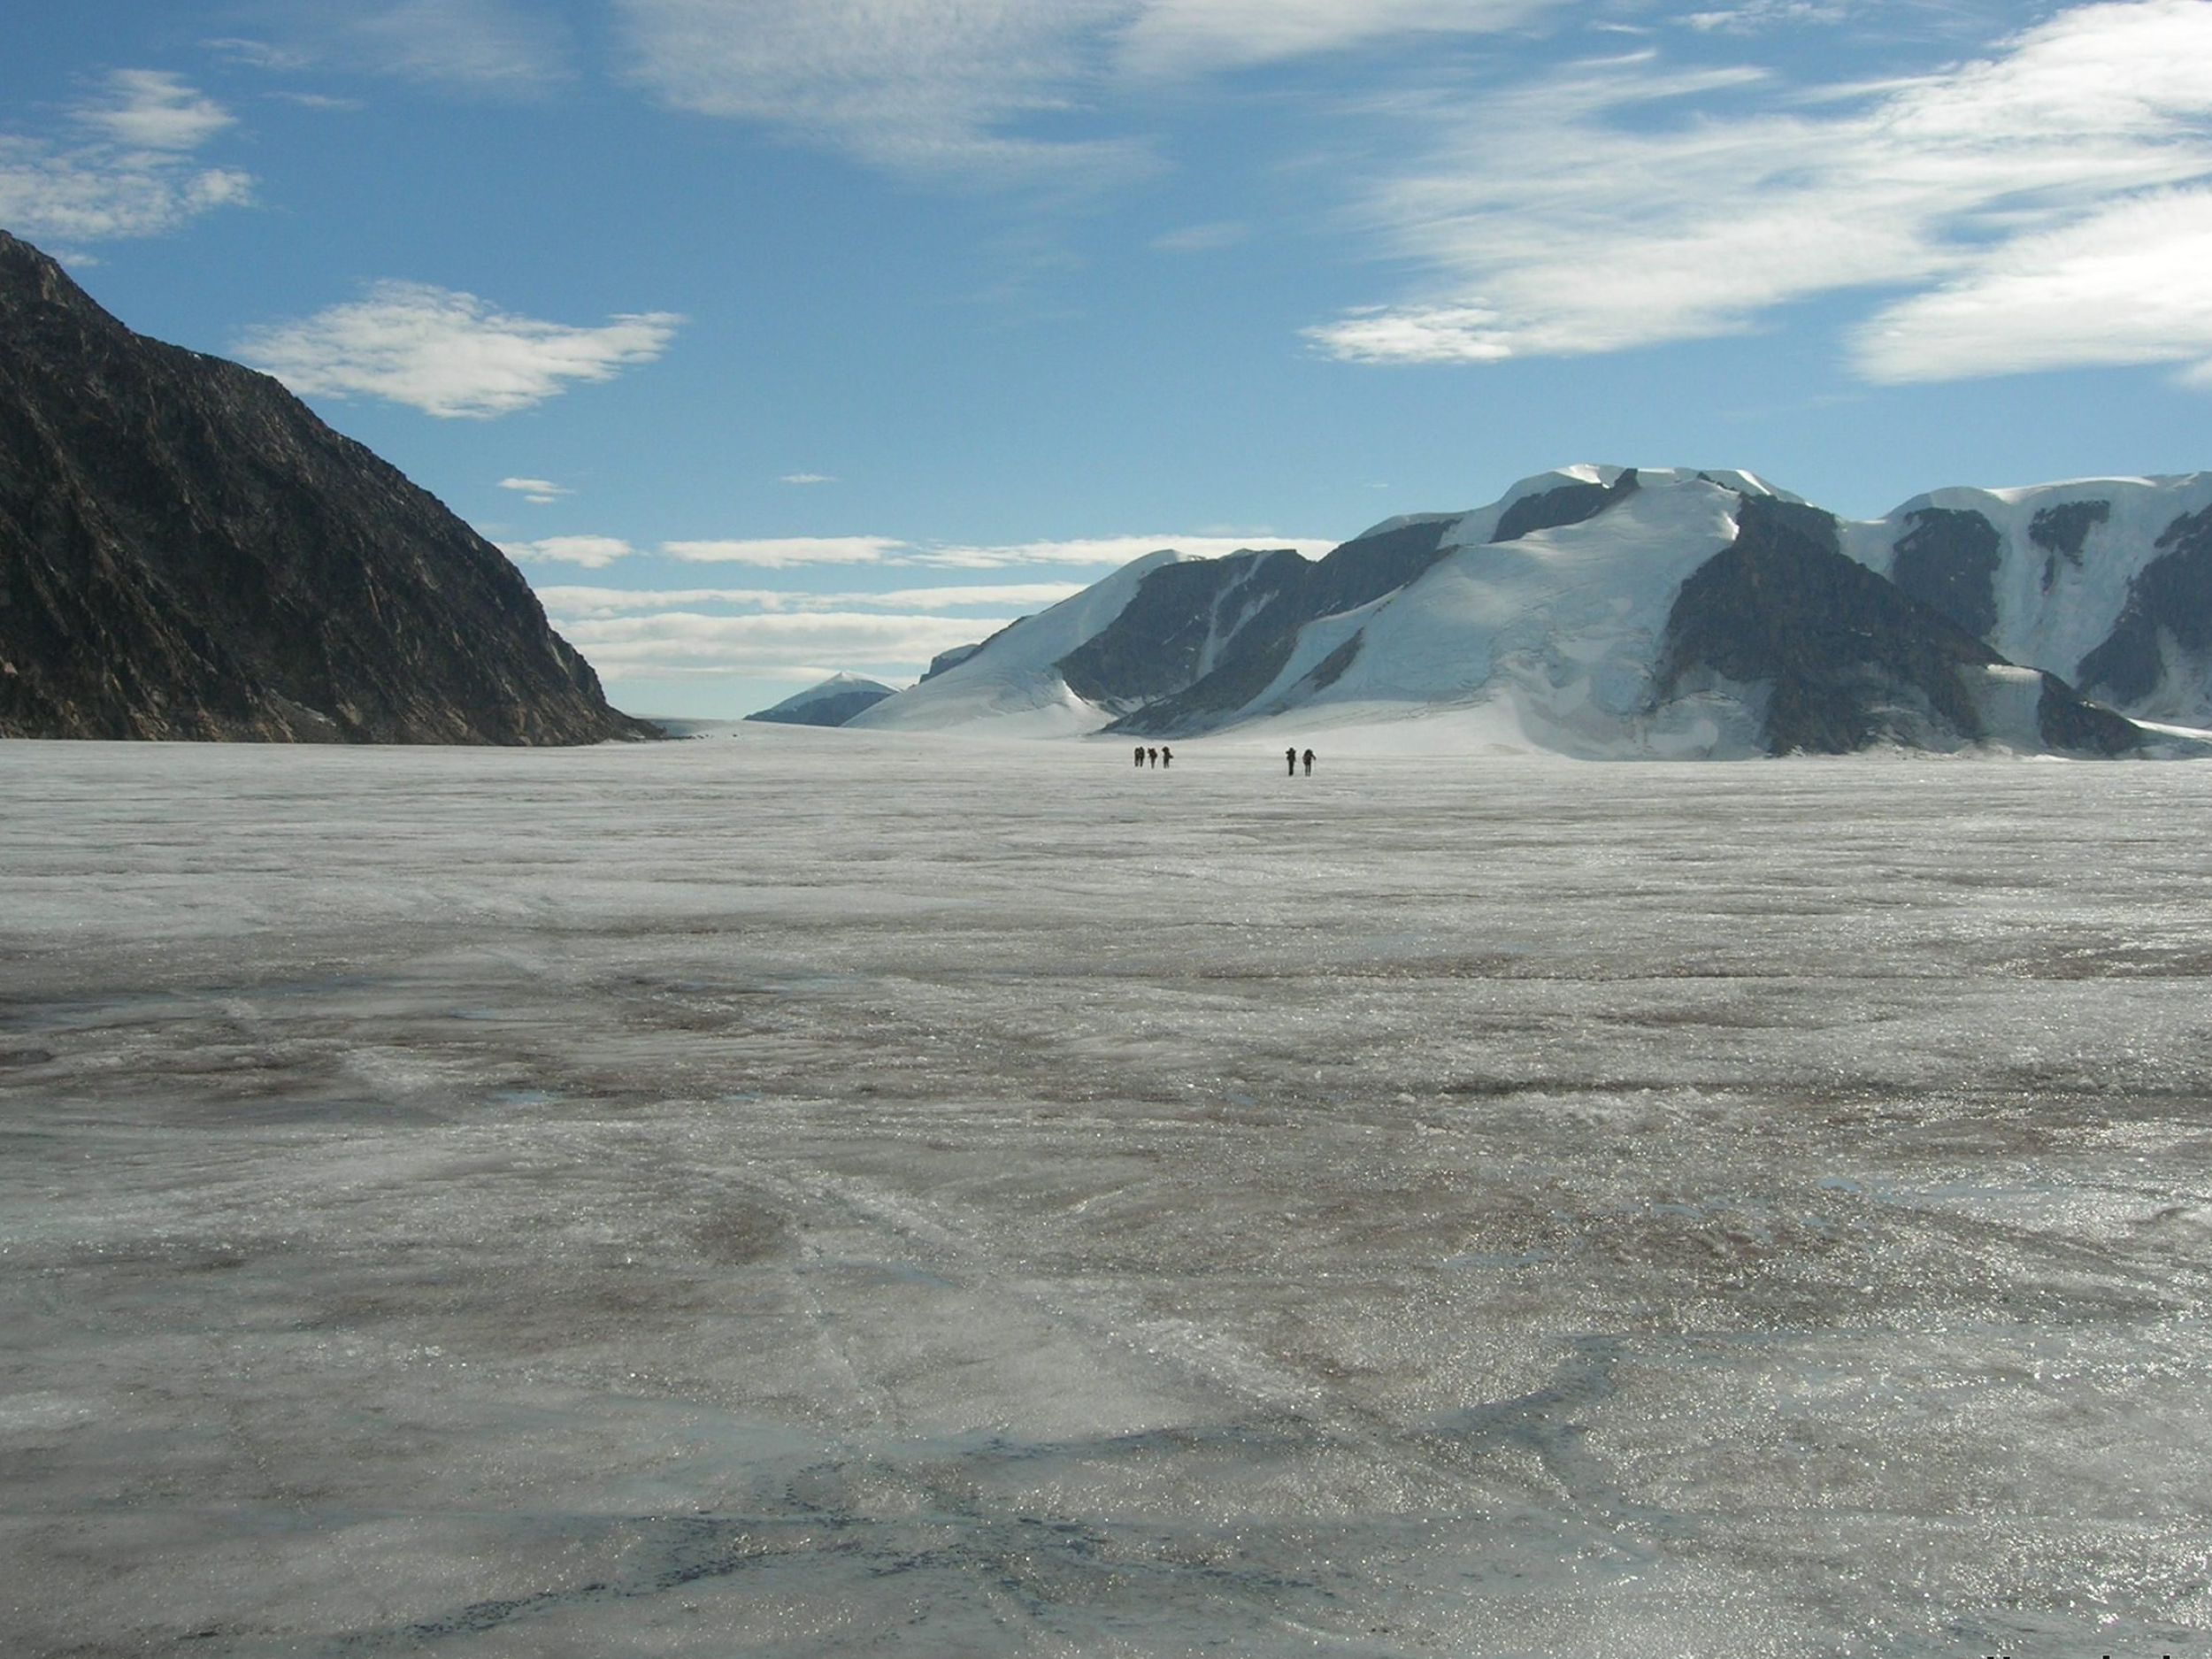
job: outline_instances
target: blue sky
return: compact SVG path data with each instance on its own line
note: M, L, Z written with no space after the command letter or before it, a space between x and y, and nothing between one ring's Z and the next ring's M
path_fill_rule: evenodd
M622 705L644 713L742 714L839 668L894 679L1154 547L1327 546L1392 513L1478 506L1525 474L1576 461L1744 467L1842 512L1872 517L1933 486L2196 470L2212 460L2212 0L2029 5L1976 0L133 0L18 7L0 60L0 223L61 257L97 299L142 332L266 367L510 550Z

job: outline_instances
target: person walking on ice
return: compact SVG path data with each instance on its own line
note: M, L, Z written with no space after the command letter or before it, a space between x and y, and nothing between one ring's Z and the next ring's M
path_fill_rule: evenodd
M1163 769L1171 768L1172 756L1171 748L1163 743L1160 749L1160 763Z
M1294 777L1297 776L1297 751L1294 746L1286 750L1287 775Z
M1310 777L1315 759L1315 753L1311 749L1308 748L1304 752L1302 758L1305 774Z
M1142 745L1137 745L1134 753L1135 757L1134 764L1138 768L1141 768L1145 765L1146 758L1146 748Z

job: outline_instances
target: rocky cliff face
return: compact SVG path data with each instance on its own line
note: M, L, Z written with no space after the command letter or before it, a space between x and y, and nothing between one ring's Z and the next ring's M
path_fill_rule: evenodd
M657 734L607 705L593 670L554 633L520 574L497 549L387 463L326 426L276 381L236 365L137 336L98 307L44 254L0 231L0 736L563 744Z
M2212 725L2212 472L2181 476L2082 480L2002 490L1950 488L1916 498L1883 519L1844 526L1844 550L2012 660L2050 671L2131 718L2200 726Z
M1701 679L1764 688L1761 735L1767 753L1847 754L1878 743L1939 749L2001 737L2056 752L2110 757L2139 749L2141 734L2131 722L2083 698L2054 675L2016 669L1949 616L1842 555L1833 518L1802 504L1747 496L1736 540L1684 581L1670 614L1655 682L1655 707ZM2015 686L2028 690L2030 732L1997 731ZM1980 570L1978 544L1959 537L1971 557L1939 568ZM1946 581L1939 591L1956 600L1956 585Z

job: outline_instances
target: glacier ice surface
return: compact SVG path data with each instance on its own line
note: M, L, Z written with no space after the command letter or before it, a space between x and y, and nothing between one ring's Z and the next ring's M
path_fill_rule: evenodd
M2212 770L1872 757L1687 767L1362 754L1348 733L1291 780L1273 743L1179 743L1173 771L1132 771L1123 744L1002 744L759 728L696 743L554 752L0 743L0 1650L28 1654L1926 1655L2205 1652L2212 1509Z

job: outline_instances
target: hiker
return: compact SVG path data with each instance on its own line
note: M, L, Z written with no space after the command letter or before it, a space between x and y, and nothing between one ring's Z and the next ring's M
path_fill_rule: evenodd
M1161 764L1164 769L1171 767L1172 759L1171 749L1164 743L1160 748Z
M1314 751L1310 748L1305 750L1302 757L1305 774L1310 776L1315 758Z
M1287 775L1294 777L1297 776L1297 751L1294 746L1286 750Z
M1137 745L1134 751L1134 764L1139 768L1142 768L1146 762L1146 746Z
M1148 749L1147 752L1151 764L1156 766L1158 763L1158 751L1155 749Z

